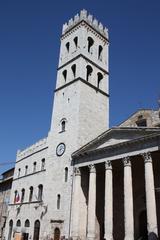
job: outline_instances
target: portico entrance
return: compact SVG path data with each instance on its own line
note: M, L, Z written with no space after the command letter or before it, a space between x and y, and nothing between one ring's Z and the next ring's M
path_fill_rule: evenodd
M73 204L72 213L72 219L74 219L77 224L72 226L73 240L78 236L82 239L96 240L111 239L121 240L128 239L132 240L145 239L151 233L158 235L158 228L160 228L160 224L157 220L157 215L159 219L159 211L156 205L157 195L155 192L156 189L160 189L160 178L156 177L160 175L160 170L157 174L159 163L156 159L160 159L160 150L151 154L147 152L142 154L135 155L130 157L126 157L110 161L106 159L104 162L98 163L98 162L79 167L75 167L74 185L73 192L73 202L79 200L79 204ZM79 180L76 182L77 176ZM74 198L74 193L77 196ZM77 227L74 230L73 227Z

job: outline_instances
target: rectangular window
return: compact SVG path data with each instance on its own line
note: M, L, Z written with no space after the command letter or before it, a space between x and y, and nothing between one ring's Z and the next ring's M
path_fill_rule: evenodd
M34 162L33 165L33 172L36 172L36 162Z

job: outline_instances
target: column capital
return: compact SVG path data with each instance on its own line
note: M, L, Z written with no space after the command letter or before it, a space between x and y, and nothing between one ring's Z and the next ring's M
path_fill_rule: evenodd
M107 160L105 162L105 170L112 170L112 166L111 161Z
M90 173L96 173L96 169L94 164L92 164L88 166L89 168Z
M81 175L80 168L78 167L74 167L74 175L76 176L80 176Z
M152 160L151 153L149 152L145 152L140 155L143 157L145 163L152 162Z
M123 160L124 167L128 166L132 166L131 165L130 157L128 156L126 157L125 157L121 160Z

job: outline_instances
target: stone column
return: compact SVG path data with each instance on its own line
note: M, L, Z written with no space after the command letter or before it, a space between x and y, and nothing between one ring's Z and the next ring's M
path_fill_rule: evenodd
M155 195L154 178L153 173L152 158L150 153L146 153L142 154L144 160L145 170L145 181L146 199L147 217L147 222L148 236L151 232L156 234L157 236L157 223L156 206Z
M75 168L74 171L74 182L73 195L72 202L73 200L72 211L72 228L71 235L73 239L73 240L77 240L79 237L79 223L80 225L79 221L80 209L80 195L81 179L81 173L79 168Z
M129 157L125 157L123 160L124 166L124 208L125 226L125 240L133 240L134 238L134 225L133 208L133 199L132 182L132 175L131 166L131 162Z
M112 168L111 161L106 161L105 164L105 214L104 212L105 220L105 227L104 225L105 230L104 239L109 240L113 240L113 197L112 174Z
M96 225L96 169L94 165L89 165L90 174L89 175L89 189L88 212L88 218L87 235L87 239L89 240L93 240L95 239Z

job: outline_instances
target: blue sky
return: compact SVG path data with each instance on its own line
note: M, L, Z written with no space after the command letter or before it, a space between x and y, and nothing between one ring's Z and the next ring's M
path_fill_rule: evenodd
M110 126L114 126L128 117L139 108L158 108L157 100L160 95L160 0L123 0L119 1L111 0L83 0L79 1L71 0L61 0L57 1L49 0L1 0L0 3L0 151L0 163L6 163L15 161L17 149L22 149L36 142L37 140L46 136L50 126L53 97L53 92L55 84L59 50L61 29L63 23L73 16L82 9L85 8L99 20L109 29L110 43ZM9 164L5 165L0 165L0 173L14 165Z

